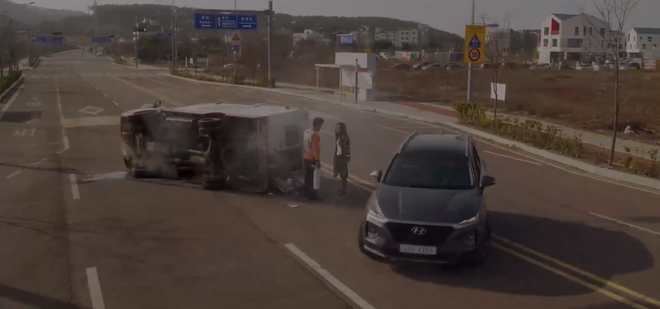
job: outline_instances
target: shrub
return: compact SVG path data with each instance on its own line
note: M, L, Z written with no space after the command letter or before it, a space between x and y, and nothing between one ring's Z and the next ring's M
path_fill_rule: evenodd
M11 71L1 80L0 81L0 93L4 92L8 89L22 76L22 72L20 71Z
M543 125L540 121L529 120L521 121L517 118L510 116L499 116L495 118L489 115L481 105L468 102L458 102L453 105L460 123L479 128L498 135L533 146L533 147L552 151L571 157L591 161L595 163L605 163L607 157L600 152L583 147L580 136L566 137L558 127L550 125ZM631 156L629 148L626 148L627 156L618 161L624 170L643 176L658 178L658 150L653 150L648 152L650 160Z
M119 57L115 57L117 58L114 58L114 63L119 64L117 65L121 65L128 66L129 65L127 61L124 59Z
M40 58L36 57L38 58L34 58L30 59L28 64L30 67L34 67L39 63L40 59Z

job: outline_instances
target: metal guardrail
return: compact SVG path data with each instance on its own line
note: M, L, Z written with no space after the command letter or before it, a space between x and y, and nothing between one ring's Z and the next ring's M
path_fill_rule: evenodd
M0 95L0 101L4 100L14 89L24 82L25 78L24 76L21 76L17 81L13 83L10 87L1 94Z

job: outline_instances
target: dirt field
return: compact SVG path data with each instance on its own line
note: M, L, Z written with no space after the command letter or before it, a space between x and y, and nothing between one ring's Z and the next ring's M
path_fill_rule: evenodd
M612 71L573 71L567 70L555 71L511 70L502 69L499 73L498 82L507 84L506 102L504 108L508 112L543 118L573 127L597 131L611 129L612 102L614 94ZM424 101L446 103L465 100L467 84L467 70L456 70L432 73L380 69L375 79L379 100L402 101ZM622 95L620 130L629 125L650 131L645 134L645 138L656 138L660 140L660 72L644 70L621 71ZM490 94L491 70L474 70L475 101L491 107ZM316 71L312 68L299 68L277 73L278 81L316 85ZM338 87L338 72L333 69L322 69L320 82L323 87Z

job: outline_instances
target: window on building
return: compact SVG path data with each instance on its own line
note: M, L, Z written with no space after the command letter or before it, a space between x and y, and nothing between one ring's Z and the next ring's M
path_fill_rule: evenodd
M553 39L552 41L552 45L553 47L557 47L557 39Z
M589 35L593 35L593 30L592 32L593 28L591 27L589 27Z
M549 35L549 27L544 27L544 35Z
M630 34L627 35L627 39L630 43Z
M581 39L567 39L567 47L572 48L578 48L582 47L582 44L583 40Z
M654 48L657 48L657 44L654 44Z
M652 42L652 37L648 37L647 40L648 38L648 42Z
M646 44L642 44L642 49L646 49Z
M600 28L600 33L601 37L605 37L605 28Z
M575 27L575 33L574 33L576 36L579 35L580 31L580 27Z
M543 39L543 47L548 47L548 39Z
M583 35L586 36L587 34L587 28L585 25L583 28Z

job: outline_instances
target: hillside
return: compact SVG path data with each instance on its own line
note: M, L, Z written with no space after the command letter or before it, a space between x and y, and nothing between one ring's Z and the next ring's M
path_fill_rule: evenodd
M133 29L135 18L140 20L147 18L158 20L165 29L169 29L171 24L171 8L165 5L153 4L132 4L130 5L99 5L93 9L93 19L76 17L66 19L58 28L63 28L66 23L66 31L79 31L82 36L84 29L96 28L94 24L98 25L97 30L98 35L108 35L116 33L123 37L129 37ZM290 29L294 32L301 32L305 29L323 29L328 32L339 30L351 31L356 30L363 24L374 30L377 26L387 30L394 30L400 28L417 28L418 24L414 22L382 17L348 17L326 16L294 16L287 14L275 14L274 29ZM181 7L177 9L178 19L178 26L184 35L191 35L198 32L194 30L193 19L194 8ZM430 28L430 41L439 44L454 44L458 42L462 42L462 38L458 35L435 29ZM207 31L200 31L200 33L210 33Z
M56 22L68 17L85 15L85 13L80 11L64 10L51 9L39 7L36 5L29 5L15 2L8 0L0 0L0 6L11 18L15 25L37 25L43 22Z

